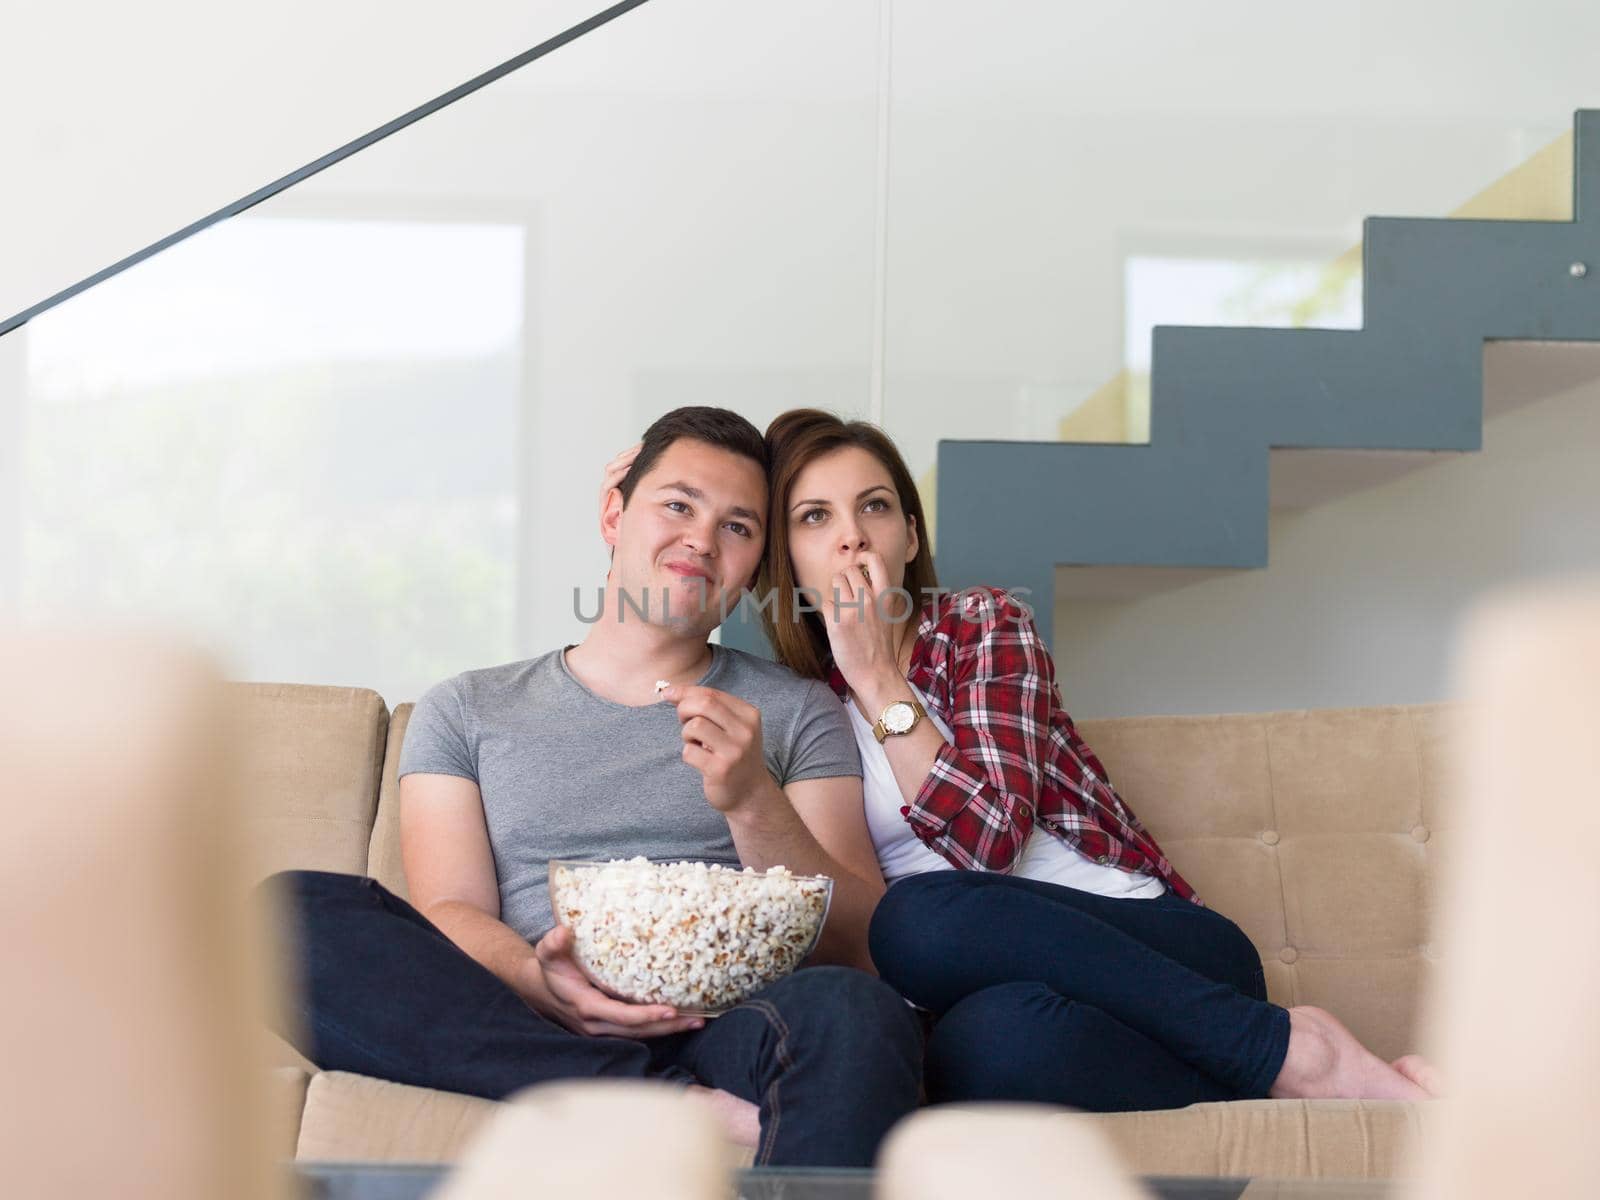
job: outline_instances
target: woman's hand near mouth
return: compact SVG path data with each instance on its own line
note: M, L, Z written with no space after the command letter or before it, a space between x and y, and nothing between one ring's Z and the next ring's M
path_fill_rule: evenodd
M603 470L602 483L599 494L599 507L603 518L607 498L611 490L619 488L630 470L644 443L639 442L621 452L608 462Z
M832 593L822 599L822 615L835 664L861 704L872 705L885 695L884 704L909 694L898 664L898 649L907 623L895 619L907 606L902 595L883 596L889 575L882 557L866 550L857 562L832 576ZM875 718L878 711L868 712L863 714Z

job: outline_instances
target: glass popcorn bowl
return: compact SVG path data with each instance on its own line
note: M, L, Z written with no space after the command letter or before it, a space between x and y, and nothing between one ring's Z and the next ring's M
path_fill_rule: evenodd
M798 967L816 945L831 902L833 879L823 876L796 875L779 866L764 872L699 863L654 863L638 858L608 862L554 859L549 861L549 888L554 918L574 932L574 957L592 980L606 991L632 1002L670 1005L683 1015L715 1017Z

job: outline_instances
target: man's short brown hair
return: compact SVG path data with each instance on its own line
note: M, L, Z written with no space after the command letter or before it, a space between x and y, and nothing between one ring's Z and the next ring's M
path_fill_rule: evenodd
M643 435L642 448L619 486L625 508L639 480L644 477L670 445L681 438L691 438L751 459L759 465L765 478L769 468L769 460L764 436L749 420L731 410L707 406L686 406L666 413L650 425Z

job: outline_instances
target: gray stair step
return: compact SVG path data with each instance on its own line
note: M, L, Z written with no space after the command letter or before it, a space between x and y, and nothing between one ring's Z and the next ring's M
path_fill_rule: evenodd
M938 453L938 566L942 584L958 587L981 583L1022 588L1035 611L1050 612L1059 585L1075 596L1128 596L1169 589L1222 571L1265 567L1269 513L1273 507L1306 507L1388 480L1449 454L1477 451L1483 442L1486 344L1600 342L1600 111L1580 111L1575 118L1574 219L1569 222L1369 217L1363 244L1364 327L1360 330L1157 327L1152 352L1150 443L1141 446L1050 442L942 441ZM1594 361L1577 353L1542 371L1547 395L1563 371L1588 372ZM1038 622L1048 640L1052 621Z

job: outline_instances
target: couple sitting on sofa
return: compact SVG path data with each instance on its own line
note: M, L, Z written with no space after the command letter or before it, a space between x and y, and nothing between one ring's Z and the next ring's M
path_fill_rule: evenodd
M687 407L665 415L607 469L599 524L612 553L604 608L582 643L521 662L466 672L431 688L415 706L399 761L402 851L412 905L365 878L299 870L274 877L298 934L299 1026L284 1031L317 1066L498 1099L543 1080L596 1076L650 1077L696 1090L762 1165L869 1165L884 1134L925 1095L932 1101L1012 1098L1111 1112L1260 1096L1424 1099L1435 1086L1422 1059L1381 1062L1325 1011L1269 1004L1257 952L1231 920L1203 906L1120 798L1061 706L1049 656L1024 605L1000 589L938 592L918 492L894 444L877 428L802 409L777 417L765 435L728 410ZM836 880L833 906L810 964L712 1021L605 995L574 962L570 932L553 922L545 877L548 859L638 856L822 873ZM706 641L743 589L754 584L779 665ZM927 1041L908 1001L932 1015Z

